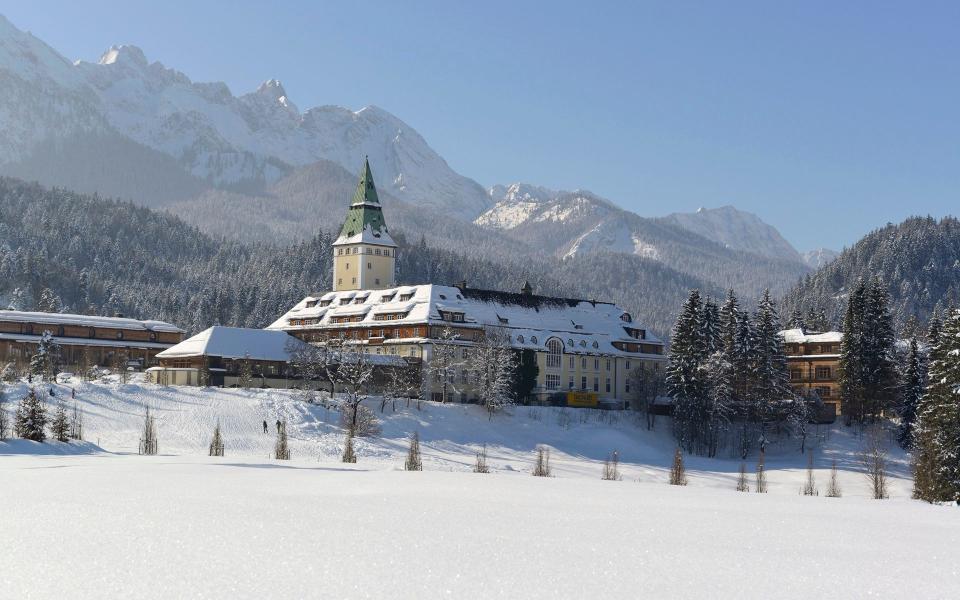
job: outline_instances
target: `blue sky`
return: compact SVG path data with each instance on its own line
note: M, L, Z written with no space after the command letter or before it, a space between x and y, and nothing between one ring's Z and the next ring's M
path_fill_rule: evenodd
M586 188L647 216L732 204L774 224L799 249L847 246L873 228L916 214L942 215L960 212L960 2L561 2L292 2L185 1L31 2L0 0L0 12L72 59L95 60L110 44L129 43L142 47L147 55L200 81L224 80L235 94L250 91L267 78L279 78L301 110L316 105L381 106L408 122L458 171L485 184L522 181L563 189Z

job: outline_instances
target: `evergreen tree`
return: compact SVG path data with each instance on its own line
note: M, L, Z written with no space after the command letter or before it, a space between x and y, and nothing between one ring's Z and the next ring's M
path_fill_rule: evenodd
M862 349L864 353L862 360L865 379L863 384L867 414L874 416L893 406L896 398L898 383L895 365L895 338L891 315L888 309L889 297L885 288L879 279L875 278L868 287L865 298L862 337Z
M780 334L781 328L776 306L770 296L769 290L766 290L759 303L755 323L756 346L753 351L752 369L754 382L753 399L753 414L760 421L762 429L778 405L793 398L793 393L789 383L789 376L786 359Z
M50 424L50 431L53 438L60 442L68 442L70 430L66 407L61 399L57 404L53 419Z
M863 349L862 335L864 306L866 291L865 286L861 280L849 296L843 324L841 354L839 363L840 389L843 411L848 423L855 419L862 421L865 411Z
M720 309L720 323L722 342L724 351L727 355L729 360L732 355L737 332L740 314L740 310L738 300L733 289L729 289L727 293L727 297Z
M716 303L708 296L704 303L701 324L701 328L703 339L703 344L707 356L719 351L723 348L723 331L720 310Z
M31 387L19 403L15 417L15 432L18 437L39 442L43 442L46 438L45 430L47 423L47 416L45 403L36 392L35 388Z
M7 411L7 397L3 387L4 387L2 383L0 383L0 441L4 440L8 437L10 425L9 424L9 417Z
M928 386L919 406L914 435L915 442L914 461L914 496L928 501L960 501L960 396L960 311L955 310L944 323L937 336L937 344L931 351Z
M913 430L917 415L917 410L924 391L924 382L925 376L923 362L916 339L912 338L910 342L910 349L906 359L906 363L902 379L903 381L899 414L901 420L898 432L898 442L903 448L908 449L912 447L913 437Z
M796 329L798 328L804 330L808 328L806 321L799 308L796 308L792 313L787 323L787 329Z
M52 333L46 329L42 334L37 344L37 351L31 356L30 365L31 373L36 376L42 376L48 381L52 381L56 376L60 362L60 346L53 339Z
M668 390L674 401L673 420L675 434L681 446L691 452L696 448L702 423L706 420L704 409L708 393L708 387L702 368L707 352L702 331L702 305L699 290L691 290L674 327L670 355L670 363L667 369L667 380Z

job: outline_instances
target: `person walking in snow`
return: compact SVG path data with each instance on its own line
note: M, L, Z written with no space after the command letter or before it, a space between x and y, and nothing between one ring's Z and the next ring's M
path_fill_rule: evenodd
M281 421L278 419L276 422L277 433L279 434L281 430Z
M266 420L263 420L263 433L266 434L267 434L268 430L268 428Z
M76 397L75 392L75 388L71 388L71 399L75 399Z

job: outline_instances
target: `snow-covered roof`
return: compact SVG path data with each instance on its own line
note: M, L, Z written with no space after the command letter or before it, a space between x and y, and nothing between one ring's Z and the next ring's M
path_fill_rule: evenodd
M200 356L215 356L238 359L248 357L253 360L274 361L288 361L290 356L290 349L298 346L307 347L306 343L282 331L218 326L213 326L159 353L157 358L178 358Z
M120 348L138 348L159 349L172 347L169 343L127 340L113 340L90 338L84 338L52 336L52 340L56 343L62 346L82 346L97 347ZM0 340L8 340L16 342L38 343L42 336L36 335L5 333L0 333Z
M396 247L397 245L389 234L386 228L376 231L372 230L369 225L365 225L361 231L352 235L347 235L343 233L335 240L334 245L362 243L366 244L383 246Z
M842 333L837 331L823 332L807 332L800 328L782 330L780 334L785 343L838 343L842 342Z
M115 328L120 329L183 333L183 330L169 323L152 320L143 320L121 317L111 317L56 313L0 310L0 321L11 322L23 322L91 327Z
M343 327L336 317L363 317L348 324L352 327L376 327L384 325L447 325L470 328L494 327L506 331L514 347L545 350L548 339L558 337L567 353L637 355L617 349L612 342L640 343L660 345L661 341L647 330L643 339L632 338L625 328L646 330L642 324L624 321L625 310L611 303L426 284L376 290L330 292L306 297L267 328L289 331ZM446 320L441 313L463 314L463 321ZM387 321L374 317L391 313L401 317ZM340 306L341 299L351 299L351 303ZM364 297L361 304L352 303L359 297Z

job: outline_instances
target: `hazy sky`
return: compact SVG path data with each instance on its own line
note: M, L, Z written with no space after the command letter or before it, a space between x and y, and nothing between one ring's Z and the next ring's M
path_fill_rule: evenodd
M111 43L140 45L148 56L201 81L224 80L235 94L247 92L268 78L279 78L300 110L325 103L358 109L372 103L391 111L419 131L455 170L484 184L523 181L560 189L587 188L645 216L733 204L777 226L801 250L819 246L839 248L878 226L918 213L939 216L960 211L960 2L660 2L372 2L185 2L0 1L0 12L72 59L96 60Z

